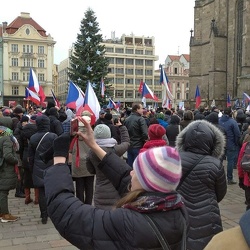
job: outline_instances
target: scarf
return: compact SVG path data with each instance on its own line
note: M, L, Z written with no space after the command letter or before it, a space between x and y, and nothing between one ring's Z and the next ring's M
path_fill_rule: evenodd
M96 139L96 143L101 147L114 147L117 143L117 141L113 138L108 138L104 139Z
M170 193L165 195L167 196L159 196L152 194L148 196L141 196L139 197L134 201L130 203L123 205L123 208L134 210L141 213L149 213L157 211L160 212L178 209L184 205L181 195L177 193Z

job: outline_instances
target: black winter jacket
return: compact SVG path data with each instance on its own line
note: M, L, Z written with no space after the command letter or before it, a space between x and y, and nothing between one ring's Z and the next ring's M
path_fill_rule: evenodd
M148 138L148 127L145 120L141 115L136 112L132 112L129 117L127 117L124 123L128 130L130 138L130 148L142 148L144 144Z
M48 166L52 165L52 161L50 161L46 164L41 160L40 155L40 154L44 152L49 148L50 148L53 143L54 139L58 136L55 134L48 131L50 130L50 121L48 117L44 115L36 117L37 132L33 135L32 135L29 142L28 149L29 167L32 173L33 182L35 187L44 187L44 181L43 179L44 171ZM37 147L41 139L43 140L41 142L38 148ZM46 135L43 139L42 138L47 132L50 132Z
M155 249L162 249L160 244L156 236L150 227L143 214L133 210L125 208L120 208L110 211L99 209L89 205L84 204L74 196L74 187L68 166L65 164L58 164L52 166L45 171L45 191L48 207L48 213L52 221L56 228L63 237L80 249L106 249L110 250ZM172 211L156 212L148 214L157 224L166 237L172 249L181 249L180 244L184 222L182 219L182 209L170 210ZM104 157L99 166L102 170L110 179L120 193L127 192L127 186L130 181L130 167L116 155L110 152ZM147 195L161 195L163 193L147 193Z
M178 189L179 193L183 196L189 214L190 228L188 236L187 249L198 250L204 249L204 248L213 236L223 230L218 203L222 200L226 193L227 189L226 179L224 169L219 158L224 154L225 142L225 138L221 131L211 123L205 120L197 120L188 125L177 137L176 145L181 157L183 176L200 160L200 161L192 170L185 179Z

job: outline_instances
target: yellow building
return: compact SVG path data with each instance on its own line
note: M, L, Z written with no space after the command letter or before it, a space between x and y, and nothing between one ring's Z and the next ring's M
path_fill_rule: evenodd
M53 39L50 34L47 34L43 28L31 18L29 13L22 12L20 16L15 19L9 24L5 21L0 28L0 35L2 39L2 61L3 69L1 90L1 105L8 105L9 101L15 101L18 103L23 104L23 100L25 96L25 89L28 85L30 68L33 69L43 89L48 101L51 96L51 89L53 89L53 79L57 79L55 69L53 71L54 57L54 46L56 42Z

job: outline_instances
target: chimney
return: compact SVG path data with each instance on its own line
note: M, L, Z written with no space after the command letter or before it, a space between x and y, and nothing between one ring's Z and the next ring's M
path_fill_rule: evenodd
M21 17L24 18L30 18L30 13L26 12L21 12Z
M6 29L8 23L6 22L2 22L3 31L1 32L5 33Z

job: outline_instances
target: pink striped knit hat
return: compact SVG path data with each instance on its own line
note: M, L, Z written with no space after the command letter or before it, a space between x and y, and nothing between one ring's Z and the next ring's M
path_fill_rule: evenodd
M181 160L178 151L174 148L167 146L161 147L154 147L147 150L139 154L135 160L133 164L133 168L140 183L144 190L149 191L167 192L175 190L179 183L181 177L182 171Z

